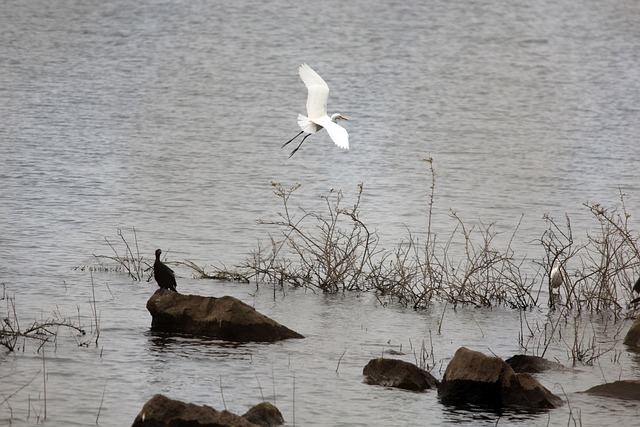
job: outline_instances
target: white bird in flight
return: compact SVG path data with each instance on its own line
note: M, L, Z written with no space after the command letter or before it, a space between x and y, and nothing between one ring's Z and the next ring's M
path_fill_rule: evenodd
M285 143L282 148L291 142L303 133L307 133L297 147L291 152L290 157L298 150L306 138L324 128L326 129L334 143L340 148L349 149L348 135L347 131L336 122L339 120L349 120L337 112L329 118L326 107L329 93L329 88L326 82L310 67L306 63L299 66L299 73L302 80L308 89L307 108L307 116L298 115L298 123L302 131Z

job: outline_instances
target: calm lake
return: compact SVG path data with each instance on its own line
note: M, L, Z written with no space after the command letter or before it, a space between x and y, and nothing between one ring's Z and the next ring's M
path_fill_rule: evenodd
M88 272L97 255L114 255L105 238L122 249L118 228L132 244L134 226L140 253L151 263L156 248L162 248L171 262L189 260L207 268L240 266L273 230L256 221L276 218L282 207L271 184L302 185L289 202L312 211L325 209L324 195L342 189L347 206L354 203L359 183L364 184L360 218L380 236L380 247L391 248L410 233L423 239L427 229L431 176L426 158L432 158L436 176L432 231L447 237L456 226L452 210L469 225L495 223L497 245L504 244L521 220L512 248L534 272L544 253L536 241L546 229L545 212L563 223L567 213L578 239L600 227L583 204L595 202L612 209L621 208L620 191L624 192L630 230L640 230L640 3L635 0L485 1L379 1L270 2L150 1L3 0L0 9L0 318L13 317L13 302L21 327L59 315L91 327L94 307L99 317L100 340L78 347L83 339L64 329L43 350L28 340L13 354L0 347L0 424L20 426L43 422L48 426L130 425L146 401L155 394L241 413L265 399L280 408L288 426L575 425L634 425L640 415L637 404L587 396L578 392L608 381L640 378L640 356L620 344L629 323L600 317L575 319L565 327L591 331L604 353L595 364L570 366L571 342L553 342L545 356L572 368L568 372L541 374L539 381L570 404L541 414L476 412L441 406L435 391L417 394L363 384L362 367L389 349L405 353L402 359L416 364L425 345L439 380L455 351L462 346L506 358L521 352L522 314L509 308L479 309L438 304L419 311L381 303L370 293L327 295L302 289L273 292L270 286L193 279L189 271L177 269L179 292L217 296L233 295L307 338L276 343L239 345L151 333L146 301L157 288L154 282L135 282L120 272ZM310 137L292 159L281 145L299 132L296 115L305 112L306 90L296 70L303 61L315 69L331 87L327 110L347 116L351 150L337 148L324 131ZM546 321L545 302L526 315L531 323ZM531 343L528 352L540 352L541 343Z

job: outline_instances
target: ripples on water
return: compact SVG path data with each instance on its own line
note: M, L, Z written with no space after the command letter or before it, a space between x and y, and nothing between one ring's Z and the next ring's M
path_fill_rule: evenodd
M116 240L115 229L137 227L141 251L150 259L156 247L169 248L172 259L190 259L199 264L238 264L265 234L255 219L273 217L280 208L269 183L303 183L294 203L320 210L323 196L333 187L353 196L360 181L366 185L361 215L389 247L406 235L405 226L416 234L425 231L429 175L423 157L433 157L437 176L434 229L443 236L452 230L449 207L472 221L497 221L499 231L511 229L525 212L515 252L539 256L529 243L543 232L542 213L570 214L577 230L593 227L580 204L590 201L616 207L619 187L628 194L627 205L635 229L640 208L639 131L640 48L638 3L634 1L490 2L322 2L318 4L279 2L81 2L10 1L0 3L0 220L0 278L25 320L50 316L53 304L71 316L79 310L89 321L90 277L70 267L92 262L91 253L109 254L104 235ZM304 340L267 345L224 346L186 338L153 336L144 303L155 286L134 284L116 274L96 276L102 331L99 348L75 348L75 340L64 335L55 351L48 345L48 425L86 425L94 422L104 388L103 425L128 425L147 398L156 392L221 408L220 388L230 409L240 413L262 397L275 401L292 424L295 375L295 418L301 425L415 425L474 422L494 425L495 416L450 410L437 404L434 393L413 394L362 385L361 368L391 345L418 346L436 327L441 311L418 313L380 307L372 300L295 293L273 300L262 290L252 298L250 288L180 280L182 292L232 293L308 337ZM447 312L443 334L434 338L436 357L446 363L457 347L465 345L506 357L517 352L518 314L498 310ZM325 134L314 135L291 160L279 146L297 132L295 118L304 108L305 90L295 71L301 62L309 62L332 86L328 109L347 115L352 151L337 150ZM42 357L29 345L24 353L0 358L3 395L16 390L39 371ZM630 420L626 405L569 394L587 424ZM621 362L602 369L607 381L637 370L638 359L622 350ZM604 380L590 367L562 386L572 394ZM25 418L27 396L38 399L38 378L11 401L16 422ZM567 407L550 413L551 424L566 424ZM553 377L541 377L546 386L561 395ZM500 423L521 423L517 414L501 418ZM526 421L546 425L547 414ZM346 348L337 376L334 366ZM0 415L5 420L10 414L3 404ZM564 362L564 350L553 351Z

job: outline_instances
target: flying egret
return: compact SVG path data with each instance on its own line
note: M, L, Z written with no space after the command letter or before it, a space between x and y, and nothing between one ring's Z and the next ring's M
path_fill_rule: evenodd
M302 80L308 89L307 108L307 116L298 115L298 124L302 130L294 137L281 146L283 148L303 133L308 133L303 138L299 145L291 152L290 157L298 150L306 138L324 128L326 129L334 143L340 148L349 149L348 135L347 131L336 122L339 120L349 120L337 112L330 117L328 117L326 108L329 92L329 88L326 82L308 65L303 63L299 68L299 73Z
M169 289L177 292L176 287L177 286L173 270L167 266L167 265L160 261L161 249L157 249L155 252L154 273L154 277L160 288L165 289Z

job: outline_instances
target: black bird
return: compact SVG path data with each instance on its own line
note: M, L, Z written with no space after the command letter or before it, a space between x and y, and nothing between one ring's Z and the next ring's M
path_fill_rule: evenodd
M636 293L640 293L640 278L639 278L634 285L633 289ZM630 304L635 304L639 302L640 302L640 297L637 297L630 302Z
M161 249L157 249L155 252L154 273L154 277L160 288L165 289L169 289L177 292L176 287L177 286L173 270L166 265L160 261Z

